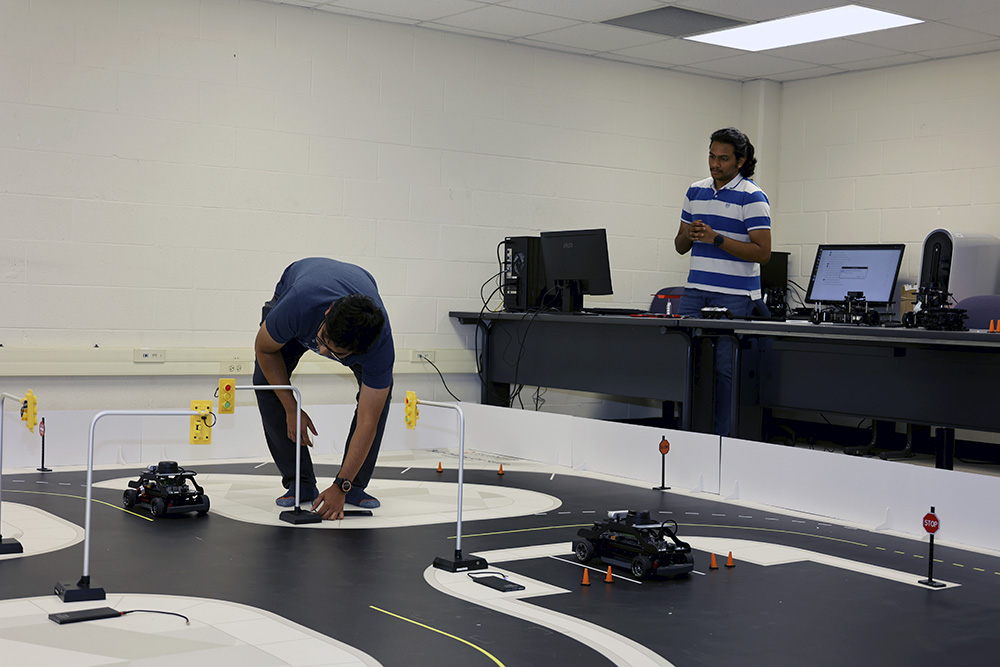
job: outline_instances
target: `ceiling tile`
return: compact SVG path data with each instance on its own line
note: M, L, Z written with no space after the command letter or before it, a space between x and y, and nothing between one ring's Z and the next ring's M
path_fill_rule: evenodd
M843 73L842 69L829 66L820 66L791 72L771 74L768 78L775 81L784 82L816 78L836 74Z
M697 63L693 63L689 66L707 71L734 75L743 77L762 78L775 74L795 71L812 68L814 64L808 63L757 53L750 53L742 55Z
M761 53L822 65L834 65L842 63L868 59L876 59L899 55L901 52L896 50L841 38L826 40L810 44L798 45L763 51Z
M938 23L921 23L887 30L851 36L850 40L905 52L916 52L961 46L978 42L990 41L993 37L983 33Z
M597 52L610 51L663 40L664 36L638 31L630 30L609 25L584 23L574 26L540 34L532 35L532 40L555 45L563 45L577 48L588 49Z
M935 21L979 13L995 7L994 0L875 0L861 3L870 7L914 18Z
M981 32L1000 36L1000 10L994 11L946 20L945 23L958 27L974 30Z
M890 67L914 63L924 61L929 59L919 54L905 53L897 55L882 58L854 61L856 62L839 63L837 67L844 70L855 71L874 69L885 67Z
M432 22L435 25L451 26L504 36L509 38L533 35L575 25L578 21L528 12L495 5L491 5Z
M504 2L504 6L544 14L583 21L597 22L650 10L664 6L665 2L660 0L616 0L612 2L605 0L509 0Z
M420 22L415 19L411 19L364 11L361 11L343 7L337 7L326 5L316 6L316 10L345 15L375 20L414 25Z
M417 3L410 0L339 0L330 8L343 8L371 13L394 16L406 19L414 19L420 21L428 21L483 7L482 3L471 0L421 0Z
M744 53L734 49L682 39L668 39L641 46L617 50L615 53L622 56L638 58L651 62L669 65L681 65L741 55Z
M662 7L662 8L609 20L604 23L618 26L670 36L688 36L737 26L743 22L725 18L677 7Z
M677 6L750 22L757 22L834 7L850 4L850 0L759 0L736 2L732 0L684 0L676 3Z

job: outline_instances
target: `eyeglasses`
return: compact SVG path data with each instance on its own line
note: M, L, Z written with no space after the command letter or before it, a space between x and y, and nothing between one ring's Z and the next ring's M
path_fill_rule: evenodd
M316 341L319 348L319 352L321 355L335 360L342 361L351 355L350 351L339 354L335 352L333 348L321 335L317 334Z

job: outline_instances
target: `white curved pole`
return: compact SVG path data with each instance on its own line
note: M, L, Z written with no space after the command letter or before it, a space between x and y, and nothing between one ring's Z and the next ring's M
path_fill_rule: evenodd
M461 559L462 516L463 494L464 452L464 413L458 405L451 403L447 403L428 401L418 399L417 404L427 405L437 407L452 409L458 413L459 423L459 461L458 484L458 495L456 548L457 560Z

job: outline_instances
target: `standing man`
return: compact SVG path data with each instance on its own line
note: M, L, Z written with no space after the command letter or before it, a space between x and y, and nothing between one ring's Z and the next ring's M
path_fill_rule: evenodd
M701 309L708 306L725 307L736 317L749 317L757 303L766 315L766 308L761 300L760 266L769 260L771 251L770 212L767 195L750 179L754 172L756 163L753 146L745 134L734 127L715 131L710 137L709 158L710 177L692 184L687 191L683 205L680 226L675 239L675 248L680 255L691 251L690 269L684 293L679 304L679 315L700 317ZM730 423L733 348L730 339L719 339L716 356L715 409L715 433L729 435Z
M388 415L393 381L394 346L390 326L373 277L361 267L326 258L306 258L293 263L283 273L271 300L264 304L261 324L256 337L254 384L288 385L293 370L307 349L350 367L358 382L357 406L347 439L342 465L333 484L320 494L308 449L301 451L300 502L313 501L313 508L325 519L342 519L344 502L364 508L379 508L379 501L364 491L373 474ZM278 506L289 507L295 504L296 418L297 406L291 390L261 390L256 393L268 448L280 472L286 492L275 501ZM308 414L301 412L301 444L312 447L311 434L318 434Z

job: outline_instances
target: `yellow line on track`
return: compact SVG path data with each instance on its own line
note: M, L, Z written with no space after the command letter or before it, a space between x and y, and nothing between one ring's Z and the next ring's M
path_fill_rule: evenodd
M23 490L17 489L4 489L5 492L20 493L43 495L72 498L82 500L86 500L86 496L80 496L69 494ZM91 502L99 503L118 510L143 519L149 521L153 521L152 518L131 511L115 504L92 498Z
M466 640L429 626L413 620L385 610L374 606L369 607L374 610L440 634L465 644L477 650L489 658L492 662L501 667L506 666L494 656L482 648Z

